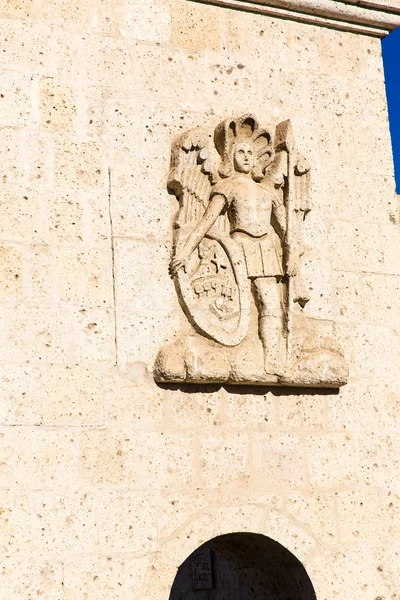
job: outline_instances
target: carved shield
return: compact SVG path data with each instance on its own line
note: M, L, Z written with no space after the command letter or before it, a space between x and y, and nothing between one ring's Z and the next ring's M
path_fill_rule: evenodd
M181 268L175 278L175 283L180 301L187 318L198 332L226 346L235 346L243 340L248 330L250 315L250 283L247 277L244 253L242 247L228 236L216 239L207 236L191 255L185 271ZM184 243L186 236L181 230L178 246Z

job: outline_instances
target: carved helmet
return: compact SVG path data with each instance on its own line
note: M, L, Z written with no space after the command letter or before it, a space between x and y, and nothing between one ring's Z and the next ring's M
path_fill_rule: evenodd
M273 159L275 154L273 143L273 128L260 128L258 121L252 114L246 114L236 119L229 118L223 121L215 128L214 135L214 142L217 150L221 158L219 173L221 177L229 177L233 171L233 152L235 143L240 142L247 142L252 144L256 155L256 166L253 172L253 179L260 180L263 178L266 168Z

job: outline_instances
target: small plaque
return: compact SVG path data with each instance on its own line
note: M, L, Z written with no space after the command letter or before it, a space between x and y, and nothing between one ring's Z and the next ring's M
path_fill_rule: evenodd
M192 582L193 590L206 590L213 589L213 580L212 567L211 552L209 548L198 549L192 556L191 561Z

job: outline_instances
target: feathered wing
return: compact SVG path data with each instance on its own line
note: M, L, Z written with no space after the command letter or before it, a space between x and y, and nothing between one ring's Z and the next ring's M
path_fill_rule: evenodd
M189 231L193 230L202 217L208 205L212 186L217 181L217 171L213 162L210 149L210 137L207 131L202 128L198 127L186 132L177 138L172 148L171 159L171 166L168 181L168 189L175 194L179 202L179 208L174 225L175 233L175 247L179 242L181 236L186 236ZM224 222L220 223L219 227L225 226Z

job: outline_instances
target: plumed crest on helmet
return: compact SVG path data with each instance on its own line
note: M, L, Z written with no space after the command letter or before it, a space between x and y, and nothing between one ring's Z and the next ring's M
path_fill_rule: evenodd
M235 143L242 142L247 142L252 144L256 155L256 166L252 173L254 180L260 180L264 177L265 170L272 161L274 157L273 128L261 128L256 117L250 114L246 114L236 119L229 118L220 123L215 129L214 134L214 140L215 146L221 158L221 163L219 169L219 173L221 177L229 177L233 171L233 152Z

